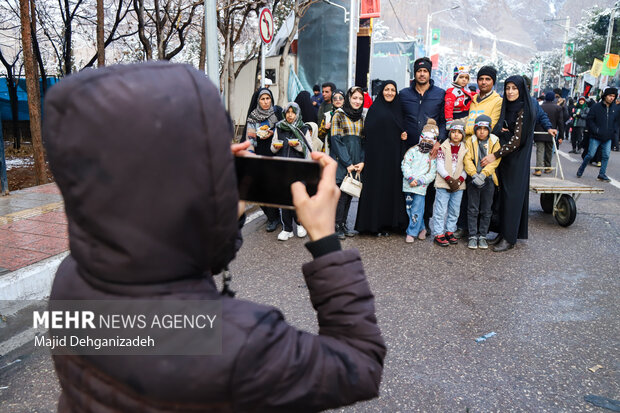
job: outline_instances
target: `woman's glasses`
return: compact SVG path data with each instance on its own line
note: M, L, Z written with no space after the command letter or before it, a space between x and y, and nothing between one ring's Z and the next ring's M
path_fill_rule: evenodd
M338 96L334 97L333 96L332 100L338 100L336 101L344 100L344 97Z

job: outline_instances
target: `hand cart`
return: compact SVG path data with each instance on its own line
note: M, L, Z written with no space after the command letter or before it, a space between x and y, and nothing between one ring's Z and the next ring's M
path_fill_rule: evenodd
M555 138L552 139L557 162L557 167L548 168L540 167L531 167L535 170L550 169L554 170L554 177L536 176L530 177L530 190L535 193L540 194L540 203L542 208L545 213L551 213L560 226L569 227L575 221L577 212L576 202L583 193L600 194L604 192L604 189L581 184L565 180L561 163L559 152L556 143ZM535 134L548 134L545 132L535 132Z

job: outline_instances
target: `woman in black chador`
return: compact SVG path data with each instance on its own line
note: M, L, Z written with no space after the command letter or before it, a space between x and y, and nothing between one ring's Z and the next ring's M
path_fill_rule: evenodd
M500 138L501 147L497 152L488 155L480 162L484 166L498 158L502 158L498 168L500 193L499 198L499 236L491 243L496 244L493 251L500 252L513 248L516 243L517 239L527 239L528 235L529 185L529 172L534 130L537 116L536 107L537 103L529 96L522 76L511 76L505 81L504 94L500 119L492 132Z
M402 190L401 155L401 143L406 134L403 123L401 106L395 81L388 80L384 83L380 92L369 110L365 120L365 135L366 133L363 188L359 202L356 224L356 230L360 232L368 232L378 235L388 235L388 231L398 230L406 227L408 222Z

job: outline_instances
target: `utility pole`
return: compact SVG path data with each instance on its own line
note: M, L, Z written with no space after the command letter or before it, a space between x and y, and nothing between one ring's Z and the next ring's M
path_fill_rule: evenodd
M216 1L205 1L205 22L206 48L207 74L211 81L219 88L220 81L219 76L219 57L217 31L217 20Z

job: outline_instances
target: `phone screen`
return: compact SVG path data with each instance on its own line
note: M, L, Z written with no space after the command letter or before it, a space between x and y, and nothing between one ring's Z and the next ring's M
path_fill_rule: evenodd
M316 194L321 172L321 168L319 162L299 159L257 156L248 156L246 157L235 157L235 164L238 188L240 199L255 204L292 209L293 205L292 196L290 188L291 184L297 181L304 183L309 196Z

